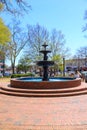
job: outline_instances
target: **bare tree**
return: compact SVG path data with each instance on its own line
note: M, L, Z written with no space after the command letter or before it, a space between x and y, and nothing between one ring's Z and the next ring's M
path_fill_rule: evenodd
M65 47L65 41L66 43L64 35L61 31L57 31L56 29L53 29L51 34L50 41L50 45L52 53L52 57L59 55L61 55L61 57L63 57L67 56L67 55L69 51L69 49Z
M63 65L62 67L60 66L64 63L62 62L66 60L62 60L66 58L65 57L69 54L69 52L68 48L65 47L65 41L66 43L64 35L61 31L57 31L56 29L53 29L51 33L50 39L50 43L51 53L52 51L51 55L51 59L55 61L54 70L57 71L60 69L63 70Z
M14 74L15 68L15 63L18 56L23 49L27 42L27 37L26 33L23 33L23 31L20 27L18 21L16 24L16 21L14 25L13 23L11 27L10 26L12 33L12 38L11 42L8 43L7 52L6 51L7 55L6 53L7 58L11 61L12 70Z
M43 27L38 24L34 26L29 25L28 28L28 37L29 41L27 49L28 49L27 51L30 56L31 54L32 59L36 60L40 60L41 58L41 54L38 52L41 50L42 44L44 44L45 41L49 46L48 46L50 50L51 48L52 53L49 55L51 55L50 58L55 59L52 57L56 57L54 56L58 57L60 54L60 58L61 56L62 58L68 55L69 54L69 50L65 47L65 38L61 31L58 31L55 29L52 30L52 33L48 32L48 30L47 29Z
M87 46L83 46L85 47L80 47L77 51L76 56L78 64L78 66L87 65Z
M87 46L83 46L85 47L80 47L77 51L77 55L82 58L85 58L87 55Z
M49 34L46 28L42 27L38 24L37 24L34 26L28 25L28 38L29 40L27 52L30 56L31 54L32 59L37 60L40 58L41 58L41 54L39 52L42 46L43 43L44 45L44 42L48 42L49 40Z
M87 33L86 35L87 27L87 21L84 26L82 28L82 32L86 33L84 35L85 38L87 38ZM85 22L87 19L87 10L85 10L84 17Z
M27 1L25 0L0 0L0 4L1 6L0 7L4 9L4 11L10 12L12 14L23 14L23 12L29 13L28 12L31 8L31 7ZM3 6L2 7L2 5L3 5Z

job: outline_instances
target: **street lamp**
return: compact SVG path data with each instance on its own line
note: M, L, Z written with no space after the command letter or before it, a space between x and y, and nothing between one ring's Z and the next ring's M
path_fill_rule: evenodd
M87 56L86 54L85 61L85 66L87 66Z
M63 75L65 78L65 58L63 56Z

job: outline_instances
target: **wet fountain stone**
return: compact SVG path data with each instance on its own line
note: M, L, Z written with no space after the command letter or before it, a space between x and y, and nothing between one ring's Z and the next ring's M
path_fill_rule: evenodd
M44 81L48 81L49 80L48 75L48 67L54 65L54 61L48 61L48 57L47 54L52 52L49 50L47 50L47 46L48 46L45 42L42 46L45 48L39 52L43 54L43 60L42 61L38 61L37 64L38 66L42 66L43 68L43 76L42 80Z

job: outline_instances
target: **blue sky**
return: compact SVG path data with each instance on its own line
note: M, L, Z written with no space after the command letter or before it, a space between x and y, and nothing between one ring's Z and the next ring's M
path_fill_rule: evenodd
M87 46L87 39L83 37L85 33L82 32L82 29L85 24L87 21L85 20L84 19L84 15L85 11L87 8L87 0L31 0L30 3L32 7L32 11L31 9L29 16L26 15L24 20L23 18L23 23L26 24L28 23L33 25L37 23L45 27L50 31L54 28L58 29L56 30L61 30L62 32L65 36L66 42L66 46L70 48L73 55L77 49L81 46Z
M82 46L87 46L87 39L83 37L85 33L82 32L82 29L85 24L87 21L87 20L84 20L84 15L85 11L87 8L87 0L26 0L31 3L29 4L32 6L32 10L30 10L29 14L25 15L22 19L21 17L22 25L24 27L28 24L32 25L36 25L38 23L42 26L46 27L50 32L53 28L56 28L57 30L61 30L64 35L65 35L66 43L66 47L68 47L72 50L71 51L73 55L77 49ZM6 21L6 23L9 23L10 16L4 16L3 14L4 21Z
M87 39L83 37L85 33L82 32L82 28L85 24L86 20L84 20L84 15L85 11L87 8L87 0L26 0L31 3L29 4L32 6L32 10L26 15L22 18L21 17L22 25L25 27L27 24L34 25L38 23L42 26L46 27L50 32L53 28L56 28L57 30L61 30L62 32L65 36L66 42L66 46L70 48L71 48L72 53L74 54L75 50L79 48L81 46L86 46L87 44ZM3 14L4 21L9 24L10 16L5 15L5 17Z

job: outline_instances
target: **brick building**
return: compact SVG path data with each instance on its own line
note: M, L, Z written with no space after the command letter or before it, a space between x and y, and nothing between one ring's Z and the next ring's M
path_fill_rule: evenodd
M66 67L70 67L71 69L76 68L74 69L78 69L81 70L79 69L87 70L87 61L84 57L83 59L76 59L66 60Z

